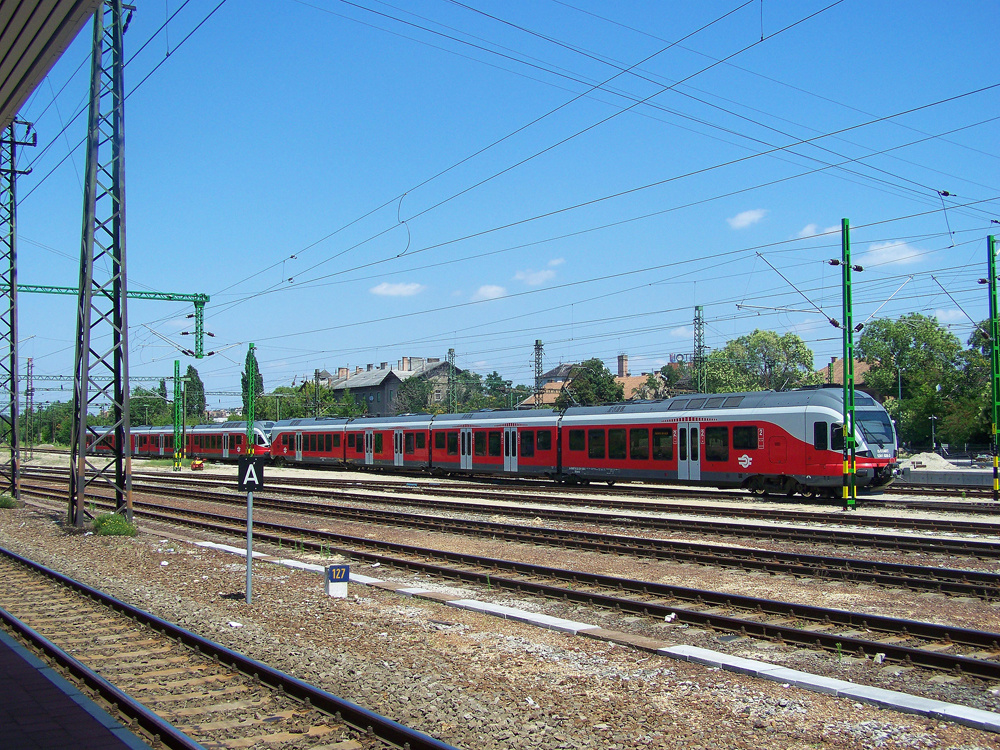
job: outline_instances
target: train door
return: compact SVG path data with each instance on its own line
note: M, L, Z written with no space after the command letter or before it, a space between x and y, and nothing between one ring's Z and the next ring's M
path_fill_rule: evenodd
M225 459L229 457L229 450L230 436L227 432L222 435L222 458Z
M404 433L402 429L396 429L394 432L394 466L404 466Z
M461 428L460 433L460 469L472 470L473 446L473 434L471 428Z
M678 480L700 481L700 425L696 423L682 423L678 424Z
M372 430L366 430L364 439L365 455L365 465L374 465L374 435Z
M504 427L504 471L509 472L517 472L518 468L517 460L518 446L518 436L516 427Z
M302 432L294 432L294 439L295 459L298 463L302 461L302 452L303 436Z
M164 454L164 436L165 435L161 434L157 436L158 450L158 455L162 457Z

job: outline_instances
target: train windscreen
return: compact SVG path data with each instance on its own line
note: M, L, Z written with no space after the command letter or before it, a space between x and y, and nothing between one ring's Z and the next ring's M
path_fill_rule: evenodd
M857 414L858 423L867 442L883 448L894 443L893 428L890 420L887 414L883 412L863 412Z

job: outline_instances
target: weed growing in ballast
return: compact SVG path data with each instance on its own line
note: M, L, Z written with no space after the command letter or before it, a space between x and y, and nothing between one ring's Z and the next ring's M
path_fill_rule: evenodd
M137 532L136 526L121 515L114 513L106 513L98 516L94 519L93 524L94 532L99 535L113 535L136 536Z

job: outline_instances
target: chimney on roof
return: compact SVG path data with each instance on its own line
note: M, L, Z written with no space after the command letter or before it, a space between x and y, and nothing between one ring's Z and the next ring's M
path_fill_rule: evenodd
M374 365L370 363L368 364L367 365L367 371L371 371L374 369Z
M410 358L404 356L402 359L402 364L401 369L404 371L410 371Z
M388 362L382 362L381 361L379 370L384 370L388 368Z
M349 367L338 367L338 379L346 379L349 375Z
M618 354L618 377L629 377L628 364L628 354Z
M356 366L355 374L357 374L363 371L363 368L360 366Z

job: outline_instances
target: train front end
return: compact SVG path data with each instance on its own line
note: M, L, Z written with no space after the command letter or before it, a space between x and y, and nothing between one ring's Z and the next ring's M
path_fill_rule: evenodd
M856 474L859 484L871 489L889 486L899 474L897 436L892 422L884 408L876 402L871 406L855 408L856 435L858 443L856 450Z

